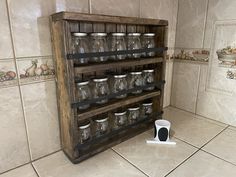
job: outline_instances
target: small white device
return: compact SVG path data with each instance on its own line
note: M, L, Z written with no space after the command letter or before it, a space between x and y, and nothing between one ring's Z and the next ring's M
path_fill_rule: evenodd
M161 120L157 120L155 121L154 130L154 139L148 140L146 140L146 143L151 144L162 144L175 145L176 143L177 142L170 141L169 135L171 123L170 122L166 120L160 119Z

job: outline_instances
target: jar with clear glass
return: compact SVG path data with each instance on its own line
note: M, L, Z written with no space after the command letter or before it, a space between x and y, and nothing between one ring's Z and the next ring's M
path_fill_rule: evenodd
M122 110L123 111L117 111L113 113L114 124L113 127L114 129L118 129L126 125L127 125L127 112Z
M80 124L79 125L79 142L82 144L89 140L91 137L91 132L90 123L91 122L87 121L85 122L84 122Z
M108 116L105 114L103 114L99 116L95 119L94 118L95 128L95 132L96 136L100 136L108 132L109 123L108 122Z
M77 83L76 82L77 88L77 97L79 102L87 101L91 99L92 97L92 96L89 85L89 81L81 81ZM81 105L78 107L81 111L82 110L86 109L90 107L90 104L83 104L85 105Z
M87 53L89 52L89 48L87 36L87 33L72 33L72 54L81 53ZM75 59L75 64L85 64L89 62L89 58L82 58L78 59Z
M141 34L139 33L128 33L127 38L127 49L130 50L141 49L141 43L140 38ZM131 58L139 58L141 57L141 53L134 53L132 54L128 54L128 57Z
M129 124L131 124L135 122L139 119L140 115L140 108L137 104L137 106L129 107L128 110L128 120Z
M144 33L142 37L142 43L141 41L142 45L142 48L146 49L150 48L154 48L156 47L155 44L155 33ZM155 56L155 52L147 52L142 54L146 57L151 57Z
M153 111L153 102L152 101L148 102L150 101L142 103L142 115L144 116L148 116L152 115Z
M93 94L94 98L100 98L106 96L107 96L111 93L110 92L108 84L108 78L106 77L102 77L100 78L94 78L93 81L94 85L93 83ZM105 98L101 100L96 102L97 104L101 104L106 103L108 102L108 98Z
M133 89L134 88L143 86L143 81L142 72L140 71L132 71L134 72L130 72L129 81L129 89ZM142 93L142 89L138 89L138 90L132 92L132 94L138 94Z
M128 86L127 81L127 75L125 74L114 74L111 80L111 84L112 92L115 93L119 93L119 92L127 90ZM127 97L127 93L123 94L122 94L118 96L115 97L119 99Z
M126 47L126 43L125 38L126 34L124 33L112 33L111 36L111 51L120 51L128 49ZM115 55L111 57L112 59L117 60L122 60L126 58L126 55L124 54L120 55Z
M108 51L107 40L106 38L107 34L108 33L92 33L90 34L91 40L91 46L90 48L91 52L103 52ZM106 56L100 56L96 57L92 57L91 60L93 62L102 62L107 61L108 57Z
M148 70L143 70L143 77L144 85L154 84L154 69L146 69ZM149 90L154 90L154 88L156 87L152 86L147 88L144 90L151 91Z

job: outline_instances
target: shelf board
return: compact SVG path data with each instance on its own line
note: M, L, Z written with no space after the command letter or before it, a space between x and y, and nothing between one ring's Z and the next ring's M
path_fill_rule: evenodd
M141 101L147 99L158 96L162 93L158 90L159 91L146 92L145 94L145 92L139 95L130 96L124 99L116 100L118 99L112 100L111 99L108 103L100 105L96 107L93 107L89 109L84 112L79 113L78 116L78 121L81 121L89 118L95 115L101 114L108 111L119 108L120 107L124 106Z
M120 61L115 62L113 61L109 61L104 63L100 63L94 64L75 67L75 72L79 74L81 73L85 73L98 71L110 69L117 68L132 66L142 65L149 64L153 64L163 62L164 59L159 57L154 57L156 58L145 58L135 59L131 59Z

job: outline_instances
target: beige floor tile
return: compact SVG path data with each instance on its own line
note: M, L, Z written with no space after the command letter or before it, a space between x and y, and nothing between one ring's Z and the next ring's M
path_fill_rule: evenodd
M189 159L183 164L171 173L168 177L235 177L236 175L236 166L233 165L217 158L204 152L200 151L199 151Z
M174 139L177 143L177 145L162 145L150 144L146 144L145 140L151 138L151 135L147 133L144 133L140 135L133 138L112 148L144 172L149 176L154 177L161 177L167 174L173 169L187 158L197 150L195 148L181 141Z
M48 157L44 158L33 163L40 177L118 177L122 176L127 177L142 177L146 176L137 169L130 164L125 160L121 158L121 157L111 150L108 150L76 165L72 164L61 151Z
M204 147L203 148L204 150L213 154L225 160L235 164L236 166L236 150L235 152L236 146L236 129L228 128Z
M1 177L37 177L37 175L34 170L32 166L30 165L32 164L28 164L10 171L1 175L0 176Z
M212 121L197 118L194 114L177 109L176 108L168 107L168 108L164 110L164 114L163 118L169 120L171 123L171 129L173 133L173 136L180 139L185 141L195 146L200 147L202 146L209 141L226 127L226 125L225 124L215 123Z

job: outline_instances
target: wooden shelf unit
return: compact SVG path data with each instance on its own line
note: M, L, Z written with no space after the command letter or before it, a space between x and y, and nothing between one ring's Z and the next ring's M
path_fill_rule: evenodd
M73 163L77 163L108 148L136 135L150 128L155 120L161 118L161 114L163 110L163 93L165 73L166 42L168 22L164 20L129 17L124 17L88 14L69 12L61 12L51 15L51 29L54 53L56 74L57 94L62 149L68 157ZM139 32L141 33L152 32L156 33L155 41L157 46L152 51L159 51L156 57L149 58L127 59L120 61L109 61L102 63L91 63L84 65L78 65L73 62L77 59L71 59L67 56L71 56L71 32L84 32L88 33L95 32L104 32L108 33L115 32ZM154 68L155 72L155 82L162 83L161 87L151 91L136 95L131 95L124 99L113 99L103 105L94 106L84 111L79 111L75 105L77 103L76 84L76 78L89 78L93 75L107 74L107 71L135 70L140 69ZM112 111L118 108L123 108L134 103L139 103L147 99L152 99L154 104L153 108L155 115L139 121L132 125L127 126L118 131L113 131L99 138L94 138L86 145L79 144L78 122L85 120L91 120L93 116ZM87 149L81 148L86 146Z

